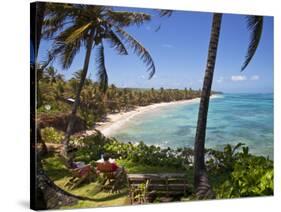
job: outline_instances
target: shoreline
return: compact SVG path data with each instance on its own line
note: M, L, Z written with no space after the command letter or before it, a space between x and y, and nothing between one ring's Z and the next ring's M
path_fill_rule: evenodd
M98 130L103 134L108 137L111 133L120 128L127 122L132 118L136 116L152 110L157 109L168 106L175 105L186 104L190 103L199 102L200 98L193 98L195 99L182 100L170 102L167 102L157 103L145 106L138 106L132 110L127 112L122 112L118 113L110 114L107 115L107 121L103 122L98 122L96 125L95 129L91 130L87 130L86 133L87 135L91 135L93 131ZM209 98L214 98L222 95L213 95Z

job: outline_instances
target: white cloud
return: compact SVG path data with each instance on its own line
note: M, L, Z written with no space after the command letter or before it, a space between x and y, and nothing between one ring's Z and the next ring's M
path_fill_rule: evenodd
M257 75L252 75L254 76L251 76L250 80L259 80L261 78Z
M234 76L231 76L231 80L234 81L243 81L247 80L247 77L243 75L238 75Z

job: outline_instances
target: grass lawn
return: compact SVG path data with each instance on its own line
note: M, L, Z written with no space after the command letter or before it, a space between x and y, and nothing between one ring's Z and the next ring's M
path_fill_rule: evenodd
M63 207L66 208L73 208L94 207L117 206L130 204L130 201L128 197L128 191L126 187L120 191L120 193L114 194L107 192L101 191L101 186L98 182L86 183L72 190L69 190L63 186L70 178L71 174L63 164L57 155L51 154L42 161L45 170L47 175L53 180L56 185L69 192L81 196L91 198L92 200L83 201L79 201L76 205L69 207ZM154 166L150 166L141 164L137 164L129 161L121 160L117 160L118 164L125 167L126 171L129 173L162 173L166 172L175 173L183 172L183 169L180 170L173 167ZM189 172L188 176L189 182L192 182L192 172Z

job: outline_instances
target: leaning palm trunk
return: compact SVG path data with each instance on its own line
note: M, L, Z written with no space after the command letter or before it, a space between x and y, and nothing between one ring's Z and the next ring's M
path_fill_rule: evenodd
M32 42L34 50L35 55L37 56L40 43L41 39L41 32L43 24L44 17L46 9L46 3L44 2L38 2L34 5L31 6L35 8L32 8L31 10L31 14L34 18L30 20L31 22L31 28L30 35Z
M65 191L60 188L56 185L54 183L45 173L42 167L41 160L42 159L38 159L37 163L36 182L36 200L34 206L33 204L33 209L38 210L54 209L59 208L63 206L73 205L77 203L80 198Z
M71 205L77 203L79 199L84 199L81 197L75 196L61 189L51 181L44 171L42 165L41 161L41 157L43 152L39 152L35 145L39 143L45 144L41 137L41 132L39 126L33 125L35 121L35 113L31 113L31 128L33 132L35 126L37 129L37 136L36 143L31 143L32 149L31 153L31 157L33 164L34 162L35 172L31 171L31 186L33 190L33 194L31 194L30 203L31 208L35 210L41 210L58 208L62 206ZM31 8L31 17L36 17L34 23L34 19L31 19L31 41L34 47L35 62L36 61L41 38L41 30L45 12L45 3L41 2L36 2ZM36 73L35 65L30 65L31 73ZM36 135L35 133L31 133L32 137ZM36 148L35 151L33 148ZM33 141L33 139L30 140Z
M205 74L200 103L196 133L194 151L194 182L196 194L198 198L213 198L213 193L211 187L209 183L205 165L205 159L204 155L205 149L205 140L207 120L208 111L210 94L211 94L211 89L216 58L218 44L221 24L222 14L217 14L217 13L213 15L213 19L211 35L208 52L208 56Z
M91 53L94 40L94 30L93 28L90 32L89 36L86 50L86 54L83 68L79 85L77 91L74 104L73 103L72 110L70 116L70 117L63 142L62 142L64 146L63 150L63 154L67 157L67 151L71 134L72 134L75 123L75 118L77 111L78 108L80 104L80 95L85 82L86 77L90 60Z

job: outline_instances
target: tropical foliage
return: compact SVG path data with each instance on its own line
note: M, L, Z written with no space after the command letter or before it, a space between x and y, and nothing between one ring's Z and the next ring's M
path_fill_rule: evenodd
M104 92L107 90L108 82L108 76L105 65L104 50L103 44L106 40L115 51L121 55L127 55L129 47L145 63L148 68L150 79L155 74L155 66L151 56L145 47L123 28L134 25L139 26L145 22L150 20L150 15L144 13L121 11L114 10L113 7L72 4L64 4L48 3L43 26L43 35L46 39L53 40L52 49L48 52L49 58L44 67L46 67L53 59L57 58L64 69L68 69L71 65L76 55L82 48L86 49L83 68L81 72L80 79L77 89L71 112L70 117L63 142L64 146L64 154L67 155L68 144L75 124L75 117L81 100L80 98L81 92L84 86L89 67L91 57L92 49L97 49L96 64L96 71L101 91Z
M200 90L194 90L186 88L182 90L178 89L165 89L163 88L157 89L117 88L114 84L110 85L105 93L100 88L100 83L94 81L90 79L86 79L85 84L81 92L80 98L81 98L79 110L79 116L86 122L88 127L93 127L96 122L103 121L108 113L115 113L123 111L128 111L133 109L137 106L145 106L156 103L186 100L196 98L200 96ZM70 112L80 79L81 75L81 71L75 72L70 80L64 80L52 66L42 72L40 80L39 79L38 102L37 106L39 114L47 114L61 112Z
M218 173L224 173L225 176L227 176L225 181L221 184L215 187L217 198L234 198L241 197L258 196L273 195L273 161L266 158L262 156L256 156L249 154L249 148L244 146L243 144L239 143L233 148L229 145L225 146L224 151L208 150L207 155L212 158L206 162L209 170L213 175L218 175ZM242 146L242 151L237 151L241 148Z
M56 130L52 127L47 127L41 130L41 132L42 140L46 143L55 143L59 144L62 141L63 137L64 137L62 132Z
M211 149L206 149L206 167L210 175L210 179L212 183L217 199L256 196L273 195L273 161L262 156L256 156L249 153L249 148L239 142L236 146L226 145L222 151ZM79 146L79 150L76 154L76 160L94 164L96 160L100 159L101 154L106 152L111 154L117 160L119 164L126 164L126 169L134 171L136 167L143 166L142 171L155 172L161 171L158 167L162 167L163 171L172 170L179 170L188 173L189 177L193 169L193 163L194 151L190 148L179 148L175 149L158 147L153 145L147 145L142 142L136 143L124 143L112 138L107 138L97 131L97 134L87 137L73 138L70 144Z

